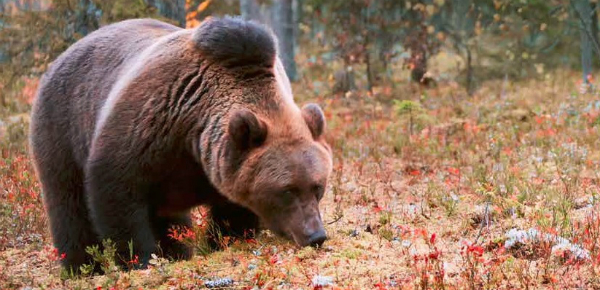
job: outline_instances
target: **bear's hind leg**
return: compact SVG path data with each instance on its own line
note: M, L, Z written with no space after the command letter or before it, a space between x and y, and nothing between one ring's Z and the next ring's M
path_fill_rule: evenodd
M186 229L193 230L191 219L189 213L168 217L154 217L153 222L153 227L155 235L159 240L159 246L164 256L177 260L187 260L191 258L193 254L193 249L180 241L176 240L171 229L175 229L178 234L186 234L181 232Z
M220 202L211 206L211 215L212 223L211 228L213 229L209 235L209 245L214 249L218 249L222 248L223 242L222 238L226 236L240 238L253 238L259 226L259 218L251 211L245 208L230 202Z

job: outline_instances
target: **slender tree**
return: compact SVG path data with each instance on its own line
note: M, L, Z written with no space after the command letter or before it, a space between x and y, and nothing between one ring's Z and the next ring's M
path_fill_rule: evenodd
M246 20L259 20L261 19L259 7L255 0L240 0L240 8L241 16Z
M293 81L297 79L297 73L296 64L294 58L294 31L295 33L293 18L292 0L273 0L273 12L272 27L278 38L279 50L279 55L282 60L284 66L287 74L290 80Z
M298 79L296 64L294 59L296 42L295 37L297 33L296 26L297 26L298 14L294 13L294 7L298 5L295 0L273 0L270 6L264 3L260 4L255 0L240 0L240 11L243 18L247 20L255 20L271 27L278 38L278 52L290 80L294 81Z
M591 21L592 37L594 42L599 43L600 43L599 40L598 36L599 32L598 13L597 14L598 5L597 1L591 1L591 9L592 13L591 17Z
M583 77L583 82L587 84L589 83L589 77L592 71L592 57L593 41L592 16L591 5L589 0L574 0L574 6L576 14L580 21L581 49L581 58Z
M185 27L186 19L185 0L146 0L147 5L155 7L160 15L167 18L172 19L176 21L180 27Z
M75 16L76 14L75 23L75 31L82 37L99 28L99 24L98 22L99 18L96 13L100 11L100 10L93 1L89 0L79 0L78 5L75 10Z

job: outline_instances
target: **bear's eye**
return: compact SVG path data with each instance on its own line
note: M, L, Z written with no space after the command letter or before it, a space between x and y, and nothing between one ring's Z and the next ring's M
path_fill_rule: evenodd
M291 191L293 190L285 190L280 194L281 196L281 200L283 204L288 205L292 204L294 199L294 193Z
M321 185L314 185L311 190L315 194L318 201L319 201L323 198L324 192L324 187Z

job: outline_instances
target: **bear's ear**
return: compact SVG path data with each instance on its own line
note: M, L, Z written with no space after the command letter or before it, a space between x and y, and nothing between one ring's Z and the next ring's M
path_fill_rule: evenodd
M325 127L325 119L324 114L320 106L314 103L310 103L305 105L302 109L302 115L310 130L314 139L318 139L324 133Z
M243 109L233 112L230 118L228 128L228 134L237 148L243 150L255 148L263 144L267 136L267 127L265 123L258 119L254 113L246 109Z

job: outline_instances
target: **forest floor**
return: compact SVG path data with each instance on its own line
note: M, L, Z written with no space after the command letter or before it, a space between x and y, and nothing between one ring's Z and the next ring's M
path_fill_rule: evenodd
M27 116L22 114L23 123L4 121L0 133L3 139L0 163L0 289L203 289L222 282L226 289L493 289L567 288L600 289L600 101L598 91L581 93L578 72L559 71L537 79L515 82L487 81L469 98L456 83L444 83L426 90L412 85L376 88L371 94L360 93L309 99L323 105L328 121L328 136L335 153L334 172L321 207L329 238L322 249L299 248L264 231L253 241L237 241L223 251L208 253L202 251L201 235L180 235L198 246L199 252L191 261L177 262L155 259L150 269L124 272L108 269L107 275L75 278L62 273L57 261L62 258L52 248L38 185L23 142ZM202 210L195 215L198 228L203 226ZM299 104L310 100L299 96Z

